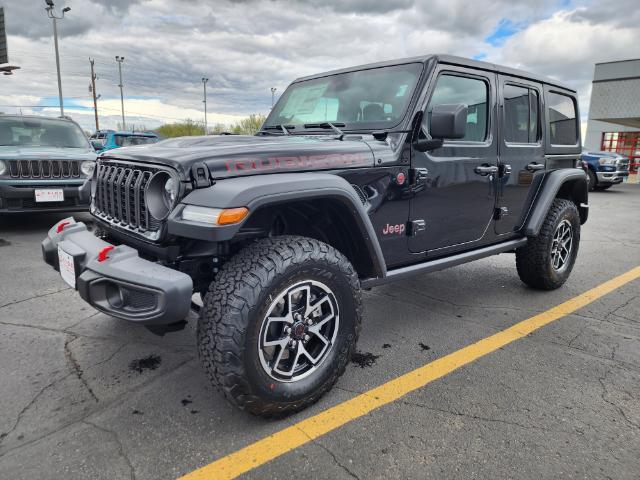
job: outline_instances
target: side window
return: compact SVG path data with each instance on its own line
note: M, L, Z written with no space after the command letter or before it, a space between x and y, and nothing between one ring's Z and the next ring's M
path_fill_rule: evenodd
M506 84L503 91L504 99L504 137L505 141L515 143L534 143L539 139L538 132L538 112L539 108L538 95L537 91L525 87Z
M548 93L547 101L549 112L550 145L575 145L577 142L577 126L575 105L572 99L568 96L555 93Z
M426 118L429 119L434 105L451 104L465 104L468 108L466 136L461 141L472 141L481 142L485 140L487 136L488 96L488 85L485 81L475 78L466 77L449 74L443 74L438 79L427 109L427 114Z

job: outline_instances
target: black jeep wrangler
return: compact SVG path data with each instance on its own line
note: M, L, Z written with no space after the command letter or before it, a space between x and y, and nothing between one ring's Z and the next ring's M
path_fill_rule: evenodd
M256 136L217 136L170 139L154 145L119 149L100 156L92 180L84 187L96 225L94 233L70 217L52 227L42 245L44 259L96 309L115 317L146 325L172 324L186 318L195 293L202 297L197 334L200 357L210 377L232 403L254 414L270 416L294 412L311 404L334 385L352 355L361 326L362 312L361 290L413 275L442 269L503 252L515 252L517 272L526 285L539 289L556 289L567 280L577 256L581 225L587 220L587 178L578 164L581 148L576 92L547 78L492 64L443 55L432 55L339 70L298 79L287 88Z

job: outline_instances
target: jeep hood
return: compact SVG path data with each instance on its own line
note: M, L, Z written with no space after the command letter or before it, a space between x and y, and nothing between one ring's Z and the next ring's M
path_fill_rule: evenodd
M88 148L69 148L38 146L0 146L0 160L47 160L51 159L62 160L95 160L97 156L96 152Z
M153 144L122 148L106 152L99 157L169 165L179 170L187 179L192 165L204 163L208 168L212 178L223 178L237 176L294 171L327 170L373 166L374 157L371 149L366 142L356 137L337 140L334 135L301 136L297 135L283 136L242 136L230 135L226 136L182 137L163 141Z

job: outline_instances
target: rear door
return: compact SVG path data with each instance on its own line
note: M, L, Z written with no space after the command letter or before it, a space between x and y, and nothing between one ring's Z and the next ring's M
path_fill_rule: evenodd
M515 231L521 227L536 192L544 175L545 167L544 148L542 138L541 100L544 96L541 84L499 74L500 111L499 118L501 136L499 152L500 177L498 182L497 203L495 231L498 235Z
M436 256L445 248L450 251L472 248L473 244L483 238L491 223L495 205L495 187L497 168L497 152L495 112L496 98L496 73L448 65L439 65L430 84L422 129L422 135L428 134L428 119L433 106L441 104L466 104L468 108L466 137L459 140L446 140L441 148L428 152L422 152L412 149L411 157L414 180L414 196L411 201L410 218L412 227L420 224L421 231L409 237L409 245L412 252L430 251Z

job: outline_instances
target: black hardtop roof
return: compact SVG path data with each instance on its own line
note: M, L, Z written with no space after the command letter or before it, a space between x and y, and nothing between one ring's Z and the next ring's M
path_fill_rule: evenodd
M354 71L410 63L425 63L431 60L446 64L461 66L465 66L504 74L525 79L533 80L542 83L558 87L575 93L576 90L552 78L518 69L472 59L444 54L430 54L427 55L391 60L350 67L321 73L298 78L293 82L296 82Z

